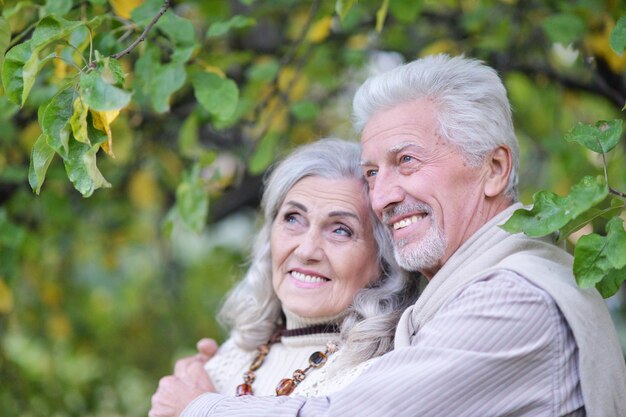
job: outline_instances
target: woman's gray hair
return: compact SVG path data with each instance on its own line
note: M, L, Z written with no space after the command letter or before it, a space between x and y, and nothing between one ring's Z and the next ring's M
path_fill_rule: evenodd
M490 152L499 146L505 146L510 149L512 158L512 167L505 194L514 201L517 200L517 192L519 157L519 146L513 126L510 105L504 85L495 70L478 60L441 54L429 56L395 68L379 75L368 79L358 90L353 101L354 124L357 131L361 132L367 122L376 112L389 109L399 104L420 99L426 99L433 102L437 110L439 132L444 139L458 147L472 166L479 166Z
M263 224L255 239L249 269L243 278L227 296L219 313L220 322L231 331L231 336L236 344L243 349L250 350L267 341L275 329L282 316L281 304L273 288L270 237L272 224L288 192L297 182L306 177L314 176L331 179L355 178L362 180L358 144L336 139L322 139L313 143L300 147L280 163L266 179L262 202ZM396 325L403 310L413 303L417 295L417 280L400 270L394 259L389 233L370 210L375 239L378 245L378 261L381 272L381 278L368 287L359 291L341 326L341 334L344 345L343 363L357 363L382 354L392 349ZM363 180L363 192L366 199L367 187Z

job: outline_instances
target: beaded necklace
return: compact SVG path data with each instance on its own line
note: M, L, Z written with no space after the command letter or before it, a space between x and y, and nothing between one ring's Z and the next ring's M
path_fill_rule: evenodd
M254 395L252 385L256 377L256 371L260 368L269 352L272 345L280 341L282 337L295 336L324 333L338 333L340 328L335 324L322 324L299 329L287 330L283 328L278 329L270 338L267 342L257 347L257 353L250 366L243 376L244 383L237 386L235 396ZM303 369L296 369L293 373L292 378L285 378L280 381L276 388L276 396L283 396L290 395L301 381L303 381L311 370L322 367L327 361L328 357L337 350L336 344L329 341L324 352L318 351L312 353L308 360L309 365Z

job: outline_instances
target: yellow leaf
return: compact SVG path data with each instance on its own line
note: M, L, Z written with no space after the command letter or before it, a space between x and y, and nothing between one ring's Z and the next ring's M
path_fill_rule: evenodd
M369 43L369 39L368 35L364 34L358 34L352 36L347 40L346 45L349 49L361 50L365 49L368 45Z
M48 333L53 339L58 340L66 340L70 335L72 331L72 327L70 322L67 316L62 313L57 312L48 316L46 325Z
M585 39L585 43L595 56L603 58L606 62L611 70L616 74L621 74L626 68L626 54L622 54L622 56L617 55L610 46L610 34L616 24L610 17L606 16L605 17L602 31L592 33Z
M433 55L443 53L447 53L453 55L458 54L457 46L452 40L448 39L441 39L430 44L423 48L420 52L420 57L424 57L429 55Z
M11 290L0 276L0 314L9 314L13 310L14 304L13 296Z
M206 64L204 65L203 66L204 70L207 72L215 74L221 77L222 78L226 78L226 76L222 69L219 68L219 67L207 64Z
M112 139L112 134L110 124L116 119L120 112L120 110L102 111L96 111L89 109L92 115L94 128L102 131L106 133L108 138L108 141L102 144L102 149L108 154L114 158Z
M128 191L130 200L134 207L139 209L146 210L150 209L154 210L158 210L161 208L163 197L160 187L153 174L150 170L142 169L133 174L129 182Z
M386 18L389 5L389 0L383 0L383 2L376 14L376 30L379 34L381 32Z
M141 0L108 0L113 9L116 14L121 17L127 19L131 19L131 12L145 1Z
M57 58L53 59L54 73L54 79L61 81L65 79L67 75L67 71L68 67L67 63L62 59L60 59L62 51L64 47L63 45L58 45L55 49L55 54Z
M285 67L280 71L278 78L278 84L279 90L283 93L287 93L290 100L295 101L301 100L305 96L308 86L308 79L304 73L299 73L292 67Z
M84 103L80 97L77 97L74 101L73 105L74 111L70 119L70 124L75 139L80 142L88 144L91 144L88 136L87 125L87 118L89 109Z
M307 34L307 41L314 43L319 43L323 41L330 35L332 23L332 16L325 16L313 24Z
M25 126L19 133L19 142L23 149L29 152L32 148L34 144L41 134L41 129L39 123L36 121L32 121Z

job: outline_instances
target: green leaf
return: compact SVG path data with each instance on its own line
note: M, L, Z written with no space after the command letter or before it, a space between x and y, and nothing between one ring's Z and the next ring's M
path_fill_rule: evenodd
M344 19L352 8L356 2L356 0L336 0L335 5L335 11L340 18L340 20L344 20Z
M25 235L25 231L22 227L12 222L9 218L3 206L0 210L0 247L14 249L20 246L24 239Z
M40 18L49 15L54 14L58 16L63 16L67 14L71 9L73 4L72 0L46 0L45 4L40 10Z
M200 233L205 226L208 213L209 203L208 193L204 190L200 176L200 165L196 163L191 171L179 185L176 192L176 209L183 224L196 233Z
M239 91L235 82L212 73L203 72L194 74L192 78L192 82L196 98L205 109L213 116L222 121L227 120L236 112L239 95Z
M8 22L4 17L0 16L0 70L2 67L5 53L10 43L11 37L11 31L10 26Z
M606 237L595 234L586 235L581 237L575 246L574 272L577 282L583 288L595 286L605 298L615 294L626 277L626 233L623 226L623 220L619 218L613 218L607 225L606 229L607 233Z
M23 71L23 67L33 54L31 50L31 41L26 41L26 42L19 44L12 48L6 53L2 69L2 81L6 96L13 102L21 106L22 98L22 93L24 88Z
M172 13L167 13L156 23L155 27L164 33L169 39L173 41L175 45L171 59L172 62L184 63L188 61L197 45L195 38L195 29L191 21Z
M606 255L612 267L616 269L620 269L626 267L626 232L624 229L623 221L620 217L615 217L607 223L606 229L607 233L606 240L607 238L607 246Z
M33 51L38 50L54 42L67 36L76 29L86 24L91 24L97 21L93 18L91 22L73 21L69 21L59 17L52 15L43 18L36 26L31 38L32 46Z
M105 111L122 109L127 106L131 98L130 93L113 85L114 79L111 79L111 72L101 66L88 73L82 73L80 76L80 82L81 94L87 106L92 109L98 111Z
M596 287L604 299L605 298L609 298L617 293L621 285L625 281L626 275L626 268L618 270L609 270L602 280L596 284Z
M601 217L604 218L611 218L616 215L618 215L622 211L622 207L611 207L603 209L591 208L578 216L560 229L558 241L562 241L572 234L580 229L585 225L592 222L596 219Z
M604 253L606 245L606 238L594 233L582 236L578 241L575 248L574 257L574 273L578 285L582 288L589 288L594 286L602 280L611 267Z
M387 15L389 4L389 0L383 0L383 2L376 14L376 30L378 33L382 32L383 26Z
M616 25L613 29L610 35L610 46L617 54L622 55L626 46L626 16L622 16L618 21Z
M100 143L92 146L75 141L71 141L69 145L69 153L68 158L64 160L66 170L68 177L78 191L85 197L90 197L97 188L108 188L112 185L103 177L96 164L96 155L100 147Z
M50 146L66 160L69 150L69 139L70 129L69 122L74 112L73 103L75 95L75 91L72 87L61 91L54 96L43 112L41 123L43 132L47 137L47 141Z
M579 123L565 135L565 140L569 142L576 142L597 153L608 152L612 150L619 142L621 137L623 120L618 119L610 121L598 121L595 126Z
M260 141L248 164L248 170L251 174L256 175L263 173L271 164L274 160L274 156L277 145L278 145L279 135L273 132L270 132L260 139Z
M253 64L247 71L247 78L251 81L255 81L264 82L271 81L275 77L278 72L280 65L277 60L273 59L265 60L261 62Z
M21 101L21 106L23 106L34 84L39 67L40 63L38 53L33 53L25 63L22 69L23 85Z
M166 64L160 63L160 52L156 47L147 46L144 54L139 58L135 65L135 78L139 88L145 96L149 97L155 111L159 113L163 113L169 110L170 104L169 104L171 95L180 89L184 84L186 80L185 64L178 62L173 62Z
M197 157L200 151L198 130L199 128L199 122L197 112L192 112L184 121L180 130L178 139L179 149L182 155L190 158Z
M319 108L315 102L309 101L302 101L293 104L290 106L290 110L293 115L299 120L303 121L316 119L319 113Z
M223 22L216 22L211 25L208 30L206 35L208 39L209 38L222 36L229 32L232 29L240 29L256 25L256 20L252 18L239 15L236 15L227 21Z
M415 22L418 16L422 9L423 4L422 1L410 0L393 0L389 5L391 13L398 21L408 23Z
M36 194L39 194L45 179L48 168L55 154L55 150L48 145L46 134L41 134L34 144L31 156L29 170L28 178L30 186Z
M551 42L556 43L561 43L565 45L575 42L582 38L586 29L584 21L576 15L572 14L556 14L545 19L542 24L543 28Z
M533 206L531 210L521 209L516 211L502 227L506 231L513 233L523 232L529 236L543 236L558 230L583 213L606 198L609 187L590 176L586 176L571 188L569 196L561 197L550 191L540 191L533 196Z

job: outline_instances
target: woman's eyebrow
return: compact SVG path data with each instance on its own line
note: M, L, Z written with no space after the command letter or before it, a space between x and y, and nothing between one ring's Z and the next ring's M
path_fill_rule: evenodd
M361 221L358 215L350 211L332 211L328 213L329 218L330 217L350 217L356 219L357 221Z
M308 209L302 204L298 202L290 200L290 201L285 202L285 205L287 205L295 207L305 212L308 212Z

